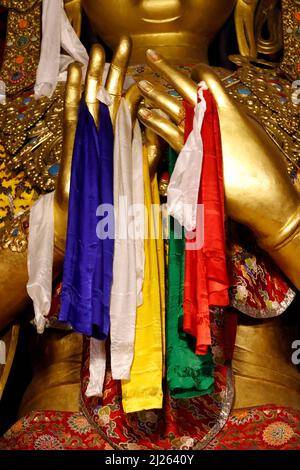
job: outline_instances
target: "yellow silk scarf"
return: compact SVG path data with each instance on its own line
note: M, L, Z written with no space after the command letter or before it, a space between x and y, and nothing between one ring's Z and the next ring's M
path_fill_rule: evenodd
M143 304L137 310L134 356L130 380L122 380L122 398L123 408L126 413L135 412L147 409L154 409L161 408L163 399L162 384L164 357L165 309L164 274L164 259L161 218L160 213L157 221L153 215L151 204L159 204L159 196L156 176L150 181L147 153L144 148L143 162L144 178L144 190L145 204L147 211L145 215L145 265L143 289ZM153 237L153 233L157 233L157 238Z

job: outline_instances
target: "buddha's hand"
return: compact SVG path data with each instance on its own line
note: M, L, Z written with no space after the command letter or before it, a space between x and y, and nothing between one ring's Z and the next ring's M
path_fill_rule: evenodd
M79 108L82 92L82 86L81 65L74 63L69 66L68 75L65 92L65 102L63 127L64 135L61 168L57 184L54 203L55 231L54 266L53 272L54 276L60 271L62 263L65 244L67 219L69 187L72 155ZM27 251L20 253L14 253L9 250L0 250L0 331L15 319L29 304L30 300L26 291L26 285L28 280L27 265ZM106 90L111 94L112 102L110 109L113 122L117 112L131 49L131 42L126 38L122 38L114 56L105 85ZM96 97L102 78L105 61L105 54L100 46L95 46L92 50L83 94L89 108L94 117L98 116L99 102ZM132 99L132 108L135 109L134 99L138 96L136 92Z
M101 85L103 85L105 89L110 95L112 103L109 107L111 118L114 125L122 93L123 86L131 51L131 43L130 39L126 37L122 37L117 48L109 69L105 85L101 83L105 64L105 53L103 49L100 45L94 45L91 52L86 78L85 86L83 92L81 87L82 77L81 66L75 62L69 66L65 92L65 98L63 132L64 136L63 143L63 149L60 174L59 174L55 196L54 208L55 220L55 262L62 260L65 246L67 219L71 166L74 142L78 116L79 106L82 94L93 117L97 126L99 125L98 119L99 113L99 101L97 97ZM138 97L136 93L132 95L132 108L135 108L134 103Z
M197 100L197 83L204 79L217 104L220 122L223 156L226 209L229 217L250 227L256 235L258 243L269 253L294 284L300 289L300 197L288 175L283 154L259 124L247 115L243 109L228 96L220 80L211 67L204 64L197 65L192 72L193 80L173 67L162 57L150 49L147 53L147 61L151 68L162 75L184 99L195 105ZM138 116L142 123L162 137L179 153L183 145L183 135L182 119L184 115L182 104L172 96L160 93L152 83L141 81L139 87L147 101L152 103L152 109L143 107L139 111ZM169 119L164 118L154 110L158 107L168 114Z

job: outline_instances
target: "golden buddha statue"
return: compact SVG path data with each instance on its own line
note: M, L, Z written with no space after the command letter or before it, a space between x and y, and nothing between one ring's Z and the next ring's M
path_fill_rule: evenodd
M289 78L297 78L299 67L294 59L288 62L291 32L284 30L285 54L280 68L283 84L276 83L276 75L279 71L276 65L262 60L256 60L258 43L258 52L273 53L280 48L280 40L264 41L259 37L260 30L255 32L254 21L258 1L218 2L191 1L187 2L174 1L166 2L153 1L129 2L110 2L82 0L83 6L98 34L113 48L116 44L115 30L131 36L133 43L132 64L142 64L146 48L147 62L153 70L166 79L181 95L192 103L196 103L196 85L169 64L202 64L195 68L192 75L198 81L204 78L217 102L220 117L224 164L225 191L228 216L250 227L255 233L260 245L267 250L295 285L299 287L299 264L295 257L297 242L297 214L299 210L299 195L297 189L290 183L285 166L292 173L299 165L299 123L294 123L300 113L290 97L293 91ZM241 317L236 342L236 348L233 363L235 374L235 408L267 403L285 404L300 409L300 376L290 360L292 340L296 338L297 330L288 334L281 324L281 319L255 321L244 325ZM139 117L143 124L167 140L172 147L179 151L183 142L183 131L175 126L182 118L182 110L172 97L162 94L157 86L144 80L139 82L139 89L152 105L139 109ZM212 69L206 66L209 43L231 12L236 3L235 15L238 40L242 56L232 58L241 67L234 73ZM282 1L282 11L286 26L296 14L296 4L292 12L290 3ZM266 6L274 13L276 2L260 2L260 20ZM173 121L168 122L154 111L150 107L163 109ZM277 223L287 209L291 202L293 207L285 222ZM289 187L289 202L285 205L282 190L283 186ZM112 22L101 22L100 9L104 16L112 18ZM281 353L276 345L278 336L282 338ZM272 387L265 387L265 380L272 381ZM284 93L274 95L275 86ZM268 351L274 351L275 358L271 360ZM272 214L269 220L267 215L272 206Z
M82 5L94 29L107 44L116 50L106 87L114 98L111 115L115 117L129 60L131 76L138 77L139 83L128 91L127 97L133 116L142 95L144 100L138 112L138 118L147 130L149 143L156 133L178 151L183 147L183 112L181 102L165 92L157 79L151 84L151 72L157 74L185 99L194 105L197 100L197 82L205 80L218 105L223 149L226 208L228 217L250 228L255 235L258 243L268 253L296 287L300 287L299 238L299 185L291 183L299 167L299 124L297 107L292 98L292 82L299 74L299 66L294 58L289 60L294 43L294 33L288 32L292 21L299 21L300 1L282 0L281 4L284 21L284 57L279 65L257 58L257 53L274 54L280 47L280 34L268 42L260 36L265 11L260 4L276 12L276 2L252 0L188 0L142 0L137 2L130 0L82 0ZM235 409L270 404L300 409L300 375L291 362L291 345L298 335L294 325L285 325L281 317L250 319L240 314L233 363L235 379ZM32 382L25 393L20 411L21 416L32 409L79 410L80 376L79 378L81 338L75 333L48 330L44 335L43 344ZM80 66L70 66L65 98L64 133L61 168L56 187L55 212L55 272L60 271L64 248L70 168L81 88ZM25 288L27 279L26 252L1 251L0 256L0 275L2 292L0 296L0 329L9 324L28 304ZM238 41L241 55L231 58L239 68L234 72L208 66L208 45L233 11L234 7ZM90 110L95 118L97 105L96 94L105 60L102 48L96 47L92 50L84 94ZM78 2L69 1L69 7L78 30ZM145 62L145 57L149 68L139 75L134 72L136 66ZM190 77L175 65L195 66ZM59 391L65 383L69 384L69 396L63 396ZM160 154L156 150L152 164L155 169ZM157 112L158 107L168 115L168 119ZM132 51L130 41L123 36L132 38Z

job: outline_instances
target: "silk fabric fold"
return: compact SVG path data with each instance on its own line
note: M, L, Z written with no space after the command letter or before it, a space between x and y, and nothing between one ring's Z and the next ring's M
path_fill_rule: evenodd
M224 217L224 190L222 160L221 138L217 108L214 99L209 91L203 91L207 107L201 131L204 151L201 181L198 196L198 204L202 205L204 216L204 227L197 226L197 230L203 230L204 234L202 246L191 247L195 240L186 239L185 262L184 303L184 315L183 328L185 332L190 334L196 338L196 354L206 354L211 343L209 306L225 306L229 304L228 291L229 287L226 264ZM186 123L190 131L194 110L190 105L186 105Z
M201 130L206 108L206 103L202 92L207 89L205 82L200 82L198 92L198 102L190 116L186 111L186 119L191 118L192 124L189 128L185 136L185 144L177 159L175 167L168 186L168 201L167 205L169 214L175 218L187 231L191 231L195 229L197 224L197 205L199 188L202 170L203 150L203 144L201 136Z
M133 361L137 305L142 304L142 290L144 274L144 194L142 137L138 121L132 130L131 115L126 102L123 97L120 103L115 126L114 151L114 202L115 224L115 240L113 270L113 278L110 307L110 340L112 377L117 380L130 378L130 370ZM102 396L106 362L105 342L92 338L90 346L90 378L86 392L86 396ZM104 96L108 105L108 97Z
M41 197L35 202L30 211L29 228L28 251L27 261L28 273L27 292L33 302L35 317L35 323L38 333L43 333L51 306L52 288L52 271L53 259L54 237L54 191Z
M66 249L64 263L60 320L69 323L75 331L102 340L107 338L109 331L109 312L112 275L114 240L113 187L113 131L108 108L100 102L100 125L98 131L95 125L94 120L83 100L80 107L74 146L70 187Z
M214 380L213 375L214 370L212 355L210 349L207 355L199 356L195 354L195 339L187 334L183 330L183 301L184 279L185 251L185 239L183 230L177 221L176 231L173 217L170 217L169 250L168 279L167 329L166 327L167 339L167 380L170 393L173 398L189 398L211 393L213 389ZM169 152L169 172L171 176L177 157L176 153L170 149Z
M34 90L36 99L44 96L51 97L56 87L58 81L65 81L67 76L67 68L70 63L76 61L80 62L83 66L83 79L84 79L89 58L87 52L74 31L64 10L64 4L62 0L43 0L42 13L42 32L41 51ZM61 54L61 47L67 54Z
M124 97L119 106L116 124L114 152L114 192L115 228L115 251L113 265L113 279L110 308L111 342L111 361L112 375L114 379L130 379L130 373L134 352L136 317L137 305L142 303L142 293L144 262L144 196L142 139L138 122L135 126L132 142L132 126L130 112ZM136 231L135 209L139 205L141 231L139 235Z
M142 292L144 303L137 308L136 322L134 356L129 380L122 380L122 400L123 408L126 413L136 412L144 410L162 408L163 395L162 388L163 357L164 333L162 326L164 310L163 303L164 289L163 274L160 268L163 258L163 252L160 247L162 242L161 223L155 221L151 205L159 200L157 181L150 182L149 169L146 150L144 148L143 161L145 208L147 212L145 218L145 225L147 229L144 242L145 250L145 261L144 280ZM156 231L158 240L153 235Z

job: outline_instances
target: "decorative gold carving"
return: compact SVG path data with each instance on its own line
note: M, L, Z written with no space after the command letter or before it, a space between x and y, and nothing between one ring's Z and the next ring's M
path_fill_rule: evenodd
M13 9L20 12L25 12L29 10L35 6L33 5L40 3L41 5L42 0L0 0L0 6L2 6L9 9Z
M6 42L4 57L0 73L0 80L4 81L6 88L6 95L13 96L29 88L34 85L40 53L41 17L41 2L32 3L33 8L26 11L18 11L10 8L8 12ZM15 2L6 2L9 4Z
M284 47L284 56L280 68L284 72L293 80L295 80L300 77L300 0L282 0L283 31Z
M257 52L263 54L268 55L276 53L280 51L282 47L282 33L280 9L279 10L278 0L262 0L258 5L255 17L255 33L257 49ZM262 32L266 25L270 37L265 38Z
M8 100L7 104L0 106L0 139L5 145L7 154L6 159L6 163L7 167L13 170L23 169L36 188L41 191L50 191L54 189L57 175L59 171L59 164L61 156L62 146L63 90L64 92L64 84L60 83L57 87L53 95L50 99L45 97L38 100L34 99L32 91L25 93L13 100Z
M16 218L12 220L11 224L6 224L4 228L0 232L0 249L9 249L14 252L18 252L20 253L26 251L27 247L28 238L29 230L29 213L27 212Z
M294 90L291 83L287 78L282 76L278 67L268 62L262 61L251 61L240 56L231 56L231 60L238 66L237 72L231 73L222 69L217 70L229 94L242 105L246 108L248 113L259 122L285 155L289 172L293 179L300 168L300 140L299 107L293 102L292 97Z

